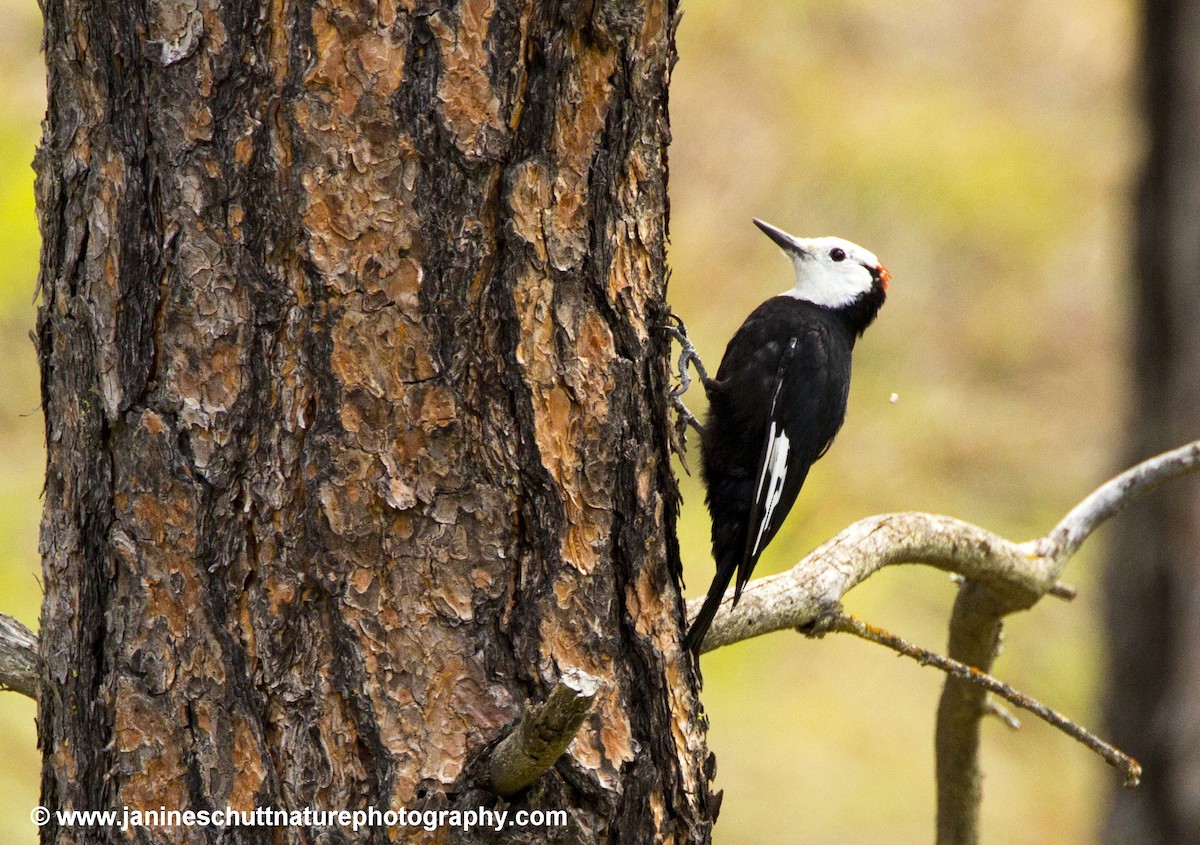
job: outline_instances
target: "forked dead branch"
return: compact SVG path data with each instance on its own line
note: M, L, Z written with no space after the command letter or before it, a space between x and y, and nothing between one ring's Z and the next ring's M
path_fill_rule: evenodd
M1142 462L1112 479L1087 496L1042 538L1017 543L975 525L950 517L912 512L875 515L854 523L810 553L787 572L757 579L747 586L736 610L718 613L702 652L778 630L808 627L835 608L849 590L884 566L913 563L929 565L982 583L1013 604L1013 611L1027 608L1045 595L1060 592L1059 579L1067 562L1096 528L1131 502L1168 481L1200 470L1200 439ZM700 599L688 602L689 617L699 609Z
M937 719L938 844L968 845L977 841L982 776L979 763L979 722L994 711L986 697L988 690L1035 714L1088 746L1123 773L1126 785L1135 787L1141 774L1139 763L1067 718L989 675L997 652L1003 616L1030 607L1047 594L1070 599L1074 591L1059 580L1068 561L1097 527L1130 503L1168 481L1200 470L1200 439L1147 460L1118 475L1087 496L1043 537L1018 543L958 519L921 513L895 513L870 517L856 522L809 554L787 572L758 579L747 586L736 609L728 611L728 598L704 642L704 652L774 631L792 629L818 634L833 630L854 633L948 672ZM924 563L965 578L950 622L950 655L943 658L843 614L840 600L853 587L887 565ZM699 612L702 598L688 602L689 617Z

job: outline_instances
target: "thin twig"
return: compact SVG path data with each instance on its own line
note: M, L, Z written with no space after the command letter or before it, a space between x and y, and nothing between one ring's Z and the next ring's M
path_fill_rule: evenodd
M993 716L999 720L1009 728L1015 731L1021 729L1021 723L1014 714L993 698L989 698L985 703L985 715Z
M1065 582L1059 581L1049 591L1049 595L1065 601L1073 601L1078 595L1078 589L1072 585Z
M826 630L848 633L891 649L902 655L912 658L922 665L935 667L949 675L979 686L1013 704L1030 712L1087 746L1124 775L1126 787L1135 787L1140 780L1141 768L1137 761L1065 716L989 674L911 643L883 629L860 620L849 614L838 611L822 622L822 627ZM1016 720L1009 715L1006 720L1012 725Z

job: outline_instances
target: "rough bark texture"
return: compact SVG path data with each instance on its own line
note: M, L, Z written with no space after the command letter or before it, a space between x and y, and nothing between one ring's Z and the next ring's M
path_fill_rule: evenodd
M445 808L502 805L478 787L477 763L498 738L571 667L603 679L595 708L565 758L510 806L570 809L567 829L400 833L440 841L706 841L711 823L702 726L692 673L678 647L681 619L674 526L677 494L667 460L663 320L668 76L673 56L674 0L384 2L46 1L49 107L36 166L43 248L39 337L49 453L44 524L43 690L39 715L44 804L52 808ZM49 824L43 842L106 842L111 833ZM146 830L151 841L212 841L212 830ZM291 828L273 832L273 842L339 841L338 835ZM386 841L386 831L342 832L349 841ZM263 832L241 829L221 841L263 841Z
M1200 486L1193 480L1170 486L1132 509L1114 529L1114 549L1107 575L1110 670L1106 711L1113 741L1139 759L1146 773L1140 789L1116 793L1105 834L1106 842L1157 845L1200 841L1200 565ZM1138 203L1135 306L1135 394L1128 449L1131 455L1145 456L1166 445L1195 438L1200 430L1200 191L1200 7L1199 0L1147 0L1143 5L1142 90L1149 145Z

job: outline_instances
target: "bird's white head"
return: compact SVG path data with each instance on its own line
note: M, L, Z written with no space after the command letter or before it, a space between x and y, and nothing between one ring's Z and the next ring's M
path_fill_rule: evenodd
M754 223L779 246L792 262L796 273L796 286L783 294L830 308L842 308L878 288L881 293L887 290L889 274L873 253L853 243L837 237L797 238L759 219L754 219Z

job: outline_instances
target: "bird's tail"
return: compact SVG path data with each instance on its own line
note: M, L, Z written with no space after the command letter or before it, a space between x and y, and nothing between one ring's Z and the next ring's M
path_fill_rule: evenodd
M725 593L736 567L731 566L721 568L711 585L703 605L685 636L684 643L685 648L698 658L701 645L724 598Z

